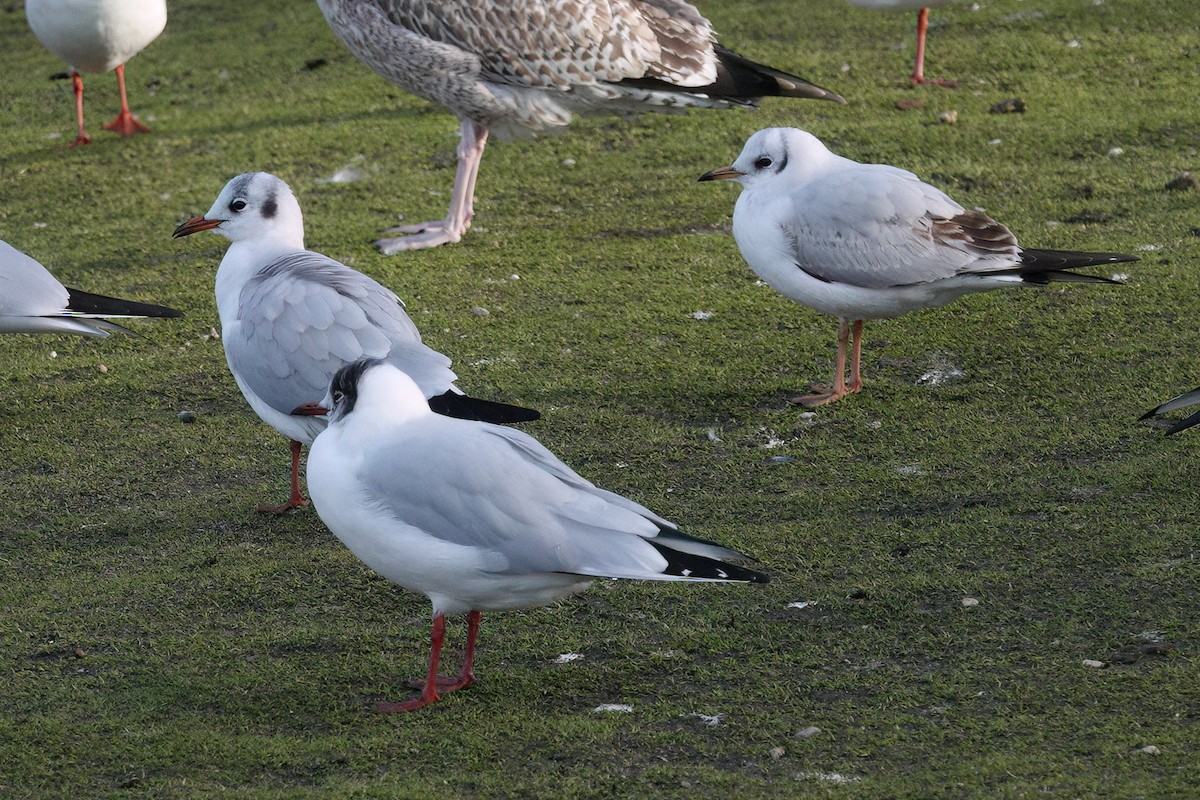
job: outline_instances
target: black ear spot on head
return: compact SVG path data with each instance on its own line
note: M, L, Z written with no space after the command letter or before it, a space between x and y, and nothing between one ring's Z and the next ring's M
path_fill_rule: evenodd
M263 204L261 212L263 217L269 219L273 218L277 214L278 206L276 196L273 194L267 198Z
M346 365L339 369L333 378L330 391L332 395L340 395L342 406L339 415L343 417L353 410L357 399L359 382L364 372L383 361L377 358L364 358Z

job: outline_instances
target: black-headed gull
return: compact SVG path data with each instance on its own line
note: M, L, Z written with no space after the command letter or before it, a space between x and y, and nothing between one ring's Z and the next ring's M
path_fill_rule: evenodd
M917 11L916 51L911 82L915 85L930 83L951 88L956 85L954 81L938 79L925 79L923 67L929 11L930 7L947 5L958 0L848 0L851 4L865 8L892 11Z
M746 261L765 282L794 301L840 319L834 384L792 401L809 407L831 402L861 389L860 357L863 321L894 317L918 309L937 307L969 293L1011 286L1053 282L1116 283L1120 281L1070 272L1079 267L1138 260L1134 255L1033 249L1021 247L1010 230L983 212L966 209L942 192L902 169L886 165L859 163L832 153L815 136L795 128L768 128L751 135L734 164L704 173L700 181L731 179L743 185L733 215L733 234ZM851 383L845 381L846 350L852 333Z
M573 471L536 440L522 431L481 423L470 423L433 414L413 380L389 362L366 358L339 369L321 406L312 402L296 408L296 414L329 414L330 423L311 446L307 485L318 514L333 533L369 567L400 586L431 598L433 617L430 660L422 691L415 699L376 706L381 712L410 711L437 701L441 694L474 684L473 657L481 612L517 609L549 604L582 590L596 578L696 581L767 582L768 575L725 562L748 559L737 551L681 533L674 524L629 499L596 487ZM467 614L468 636L459 677L439 680L438 667L447 614Z
M682 0L339 0L317 0L332 29L355 56L386 79L427 100L445 106L459 118L461 126L457 173L447 216L443 220L403 225L384 232L404 234L375 242L385 254L458 242L471 224L476 177L489 131L502 138L562 130L576 113L603 111L626 113L649 110L669 111L691 106L718 107L747 106L768 95L845 101L839 96L798 77L752 62L718 45L710 23L692 5Z
M116 70L121 106L118 116L102 127L126 136L150 130L132 115L127 100L123 65L160 35L167 21L166 0L26 0L26 13L29 26L41 44L70 65L75 96L78 134L72 145L88 144L91 140L84 127L82 73L101 73Z
M1200 404L1200 387L1176 396L1145 413L1139 419L1144 420ZM1188 429L1200 423L1200 411L1195 411L1166 428L1166 434L1170 435Z
M171 308L93 294L65 287L40 263L5 242L0 241L0 333L70 333L103 338L114 332L129 332L124 328L107 320L112 318L179 317L181 313Z
M417 382L431 406L440 413L495 422L520 422L539 418L534 410L468 397L456 388L449 358L423 344L419 332L395 294L371 278L331 258L304 248L303 218L298 201L286 183L274 175L257 171L231 178L205 216L188 219L173 231L176 238L208 229L232 241L216 273L215 291L229 369L249 404L262 419L292 441L291 495L282 506L265 506L259 510L278 512L309 505L300 493L298 472L301 446L309 443L325 427L324 419L295 417L290 410L316 396L323 396L335 372L344 365L365 356L390 357Z

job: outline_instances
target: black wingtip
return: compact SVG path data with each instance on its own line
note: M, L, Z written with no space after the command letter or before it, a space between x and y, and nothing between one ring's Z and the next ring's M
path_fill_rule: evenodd
M499 424L508 424L529 422L537 420L542 416L539 411L519 406L476 398L449 391L429 399L430 408L436 413L446 416L461 419Z
M168 318L182 317L182 312L171 308L129 300L90 293L67 287L69 295L68 309L79 313L100 315Z
M663 574L689 578L766 584L770 579L768 574L726 562L691 553L673 549L668 545L650 539L646 541L657 550L668 562Z

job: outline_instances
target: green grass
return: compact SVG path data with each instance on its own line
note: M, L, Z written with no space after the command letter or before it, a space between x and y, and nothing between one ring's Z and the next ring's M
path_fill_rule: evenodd
M99 129L117 107L112 76L87 78L91 147L64 150L74 131L68 83L46 78L63 67L29 35L18 3L0 12L3 53L0 237L43 262L68 285L181 307L184 320L136 323L137 338L0 337L0 797L837 797L1185 797L1200 791L1195 433L1168 438L1134 420L1146 408L1196 384L1198 194L1163 188L1178 171L1200 169L1193 0L1004 0L934 10L927 74L960 79L958 90L908 88L913 19L809 0L707 0L702 5L730 47L844 93L851 105L768 100L760 111L582 120L561 138L489 146L479 181L476 228L457 247L384 258L369 243L393 219L441 216L453 177L454 117L385 84L340 47L312 2L173 3L167 32L129 65L132 106L155 132L124 141ZM246 407L225 367L211 285L225 242L215 237L169 238L179 220L205 211L229 176L257 168L289 180L307 213L308 245L372 274L403 296L429 344L451 356L468 391L544 410L530 431L587 477L650 506L692 532L752 552L776 579L765 587L602 584L558 607L484 616L478 685L416 715L377 716L372 700L402 698L425 667L429 604L368 572L308 512L266 519L251 508L285 494L286 443ZM998 292L866 327L865 392L807 417L785 400L831 371L836 323L757 285L727 231L736 189L695 183L701 172L731 162L750 132L769 125L805 126L846 156L902 165L1004 221L1030 246L1141 252L1127 286ZM965 375L940 387L917 385L925 371L949 362ZM353 161L366 176L347 185L318 182ZM1026 101L1026 114L987 113L1010 96ZM630 714L593 713L599 703L630 703Z

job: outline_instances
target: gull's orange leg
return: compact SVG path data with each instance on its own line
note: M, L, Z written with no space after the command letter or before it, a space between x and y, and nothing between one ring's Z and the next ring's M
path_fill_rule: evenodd
M850 381L847 387L848 393L858 393L861 389L863 384L860 365L861 358L862 336L864 320L855 320L852 325L852 334Z
M913 85L931 84L949 88L956 88L957 82L952 80L936 79L928 79L924 77L923 67L928 23L929 7L922 7L918 13L916 51L914 70L910 80Z
M72 72L71 76L74 90L77 119L77 136L70 146L72 147L89 144L91 140L84 127L83 92L83 83L81 75L77 72Z
M299 484L299 469L300 455L302 446L300 442L292 440L291 444L291 483L289 500L285 504L279 505L266 504L257 507L258 512L280 514L295 508L304 508L310 505L310 501L303 497Z
M421 687L421 693L416 697L409 700L393 703L381 702L376 705L376 710L382 713L397 713L417 710L440 700L440 695L470 686L475 683L473 668L475 645L482 615L479 611L471 611L468 615L468 635L462 668L457 678L439 678L438 671L441 651L445 636L445 618L443 614L435 614L431 636L431 646L429 663L425 680Z
M846 319L840 318L839 323L838 342L834 378L832 386L813 385L814 393L794 398L789 402L810 408L834 402L842 398L848 393L845 380L847 352L850 336L850 326ZM856 325L861 329L861 321L856 321Z
M139 133L149 132L150 129L134 117L128 105L124 72L124 64L115 67L118 84L121 108L117 117L102 126L107 130L113 131L123 136L129 136Z

